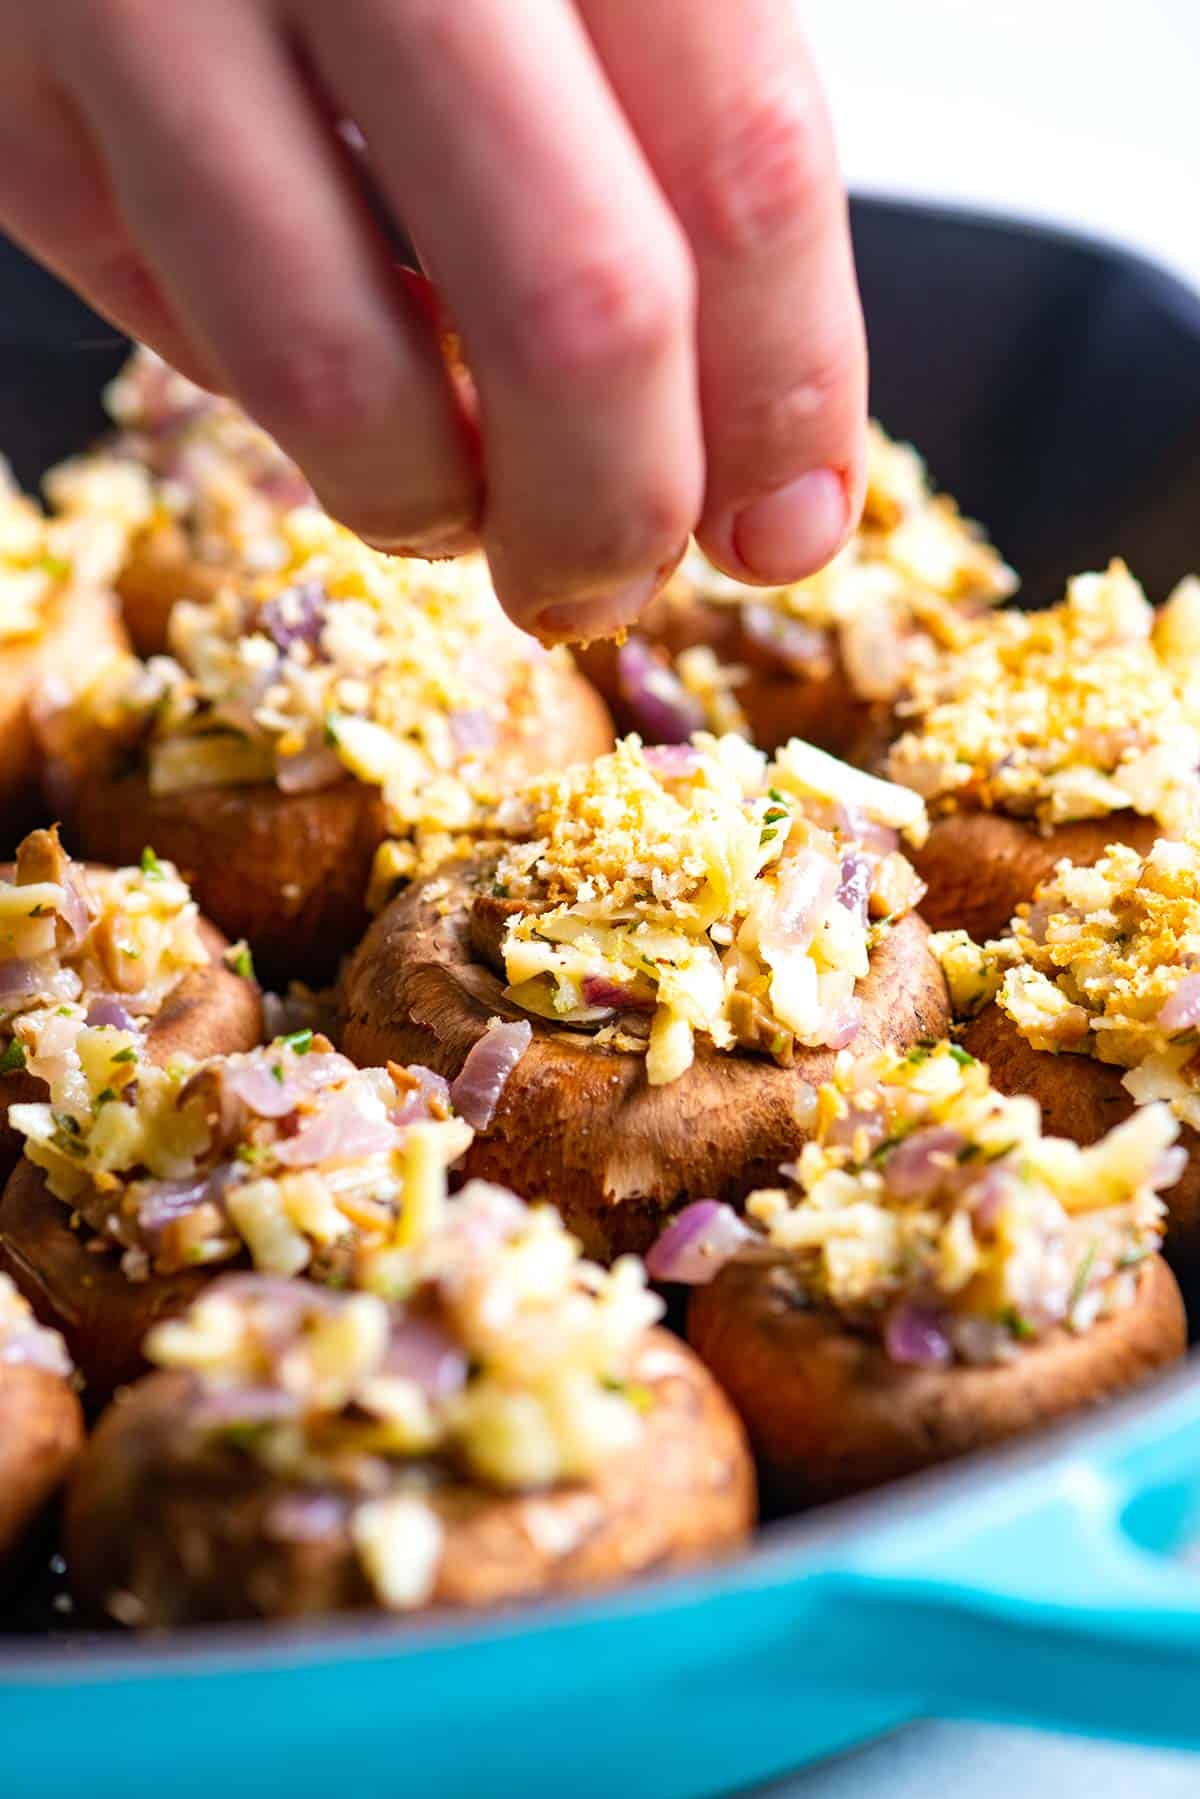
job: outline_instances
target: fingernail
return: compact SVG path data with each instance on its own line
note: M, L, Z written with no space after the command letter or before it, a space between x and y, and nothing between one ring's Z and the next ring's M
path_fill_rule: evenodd
M734 550L746 570L760 581L784 583L800 580L821 568L841 547L851 518L845 477L831 468L821 468L807 473L747 506L734 520L731 535Z
M573 642L584 644L613 635L634 622L661 586L663 577L659 570L605 595L592 597L573 604L554 604L537 614L532 627L535 634L545 642Z
M464 555L478 548L478 538L469 531L457 531L444 536L410 542L403 542L391 539L384 540L373 536L363 536L369 548L385 555L430 561L439 561Z

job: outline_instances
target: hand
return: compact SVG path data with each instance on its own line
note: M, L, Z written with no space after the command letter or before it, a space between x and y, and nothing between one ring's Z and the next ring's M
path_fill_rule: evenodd
M204 384L233 393L305 469L330 511L381 547L445 555L482 540L501 598L515 620L552 638L601 636L636 617L693 529L717 565L739 579L773 584L812 573L838 549L858 518L864 477L865 351L845 211L828 122L792 0L45 0L0 0L0 223L107 316ZM332 121L352 117L366 136L374 181L411 234L462 344L474 391L447 375L430 296L394 268Z

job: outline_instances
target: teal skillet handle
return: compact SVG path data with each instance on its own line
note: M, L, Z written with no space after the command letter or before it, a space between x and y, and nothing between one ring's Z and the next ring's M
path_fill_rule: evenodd
M992 1482L984 1469L933 1511L907 1507L840 1556L828 1591L848 1665L839 1673L880 1694L905 1691L923 1715L964 1716L1200 1749L1200 1375L1189 1369L1149 1399L1144 1414L1122 1408L1112 1432L1091 1431L1076 1448L1024 1461Z

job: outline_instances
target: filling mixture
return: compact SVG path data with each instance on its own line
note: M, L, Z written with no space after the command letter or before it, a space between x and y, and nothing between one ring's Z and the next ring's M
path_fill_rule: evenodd
M42 722L47 747L55 761L82 782L99 755L144 754L153 793L167 794L214 786L274 783L285 793L313 792L353 778L380 790L393 840L380 855L379 879L386 886L442 860L498 800L515 743L533 741L553 699L546 688L557 662L504 618L480 556L439 564L380 556L313 507L282 514L278 526L287 554L279 568L226 589L208 605L178 602L170 615L170 657L112 657Z
M248 1053L196 1062L182 1058L161 1068L147 1061L136 1034L109 1025L80 1030L51 1077L49 1102L11 1106L10 1123L26 1137L25 1154L43 1171L50 1191L72 1209L82 1229L122 1252L121 1267L131 1281L247 1256L257 1269L281 1277L307 1271L334 1285L352 1281L389 1294L406 1288L410 1248L435 1226L446 1206L447 1171L469 1147L472 1129L452 1112L450 1089L425 1068L358 1069L308 1029Z
M1157 819L1172 835L1185 831L1200 817L1200 691L1195 674L1200 643L1200 581L1182 582L1157 615L1122 563L1114 562L1105 573L1076 576L1063 603L1039 613L1000 612L978 623L964 646L945 650L914 678L899 711L915 721L890 750L888 774L923 795L933 811L946 812L962 806L1007 812L1047 828L1071 820L1099 817L1126 809Z
M101 517L120 524L127 546L170 537L180 553L212 567L264 572L287 565L289 550L278 523L285 510L313 502L307 482L270 437L229 400L206 393L140 346L103 395L117 431L97 449L60 465L46 477L47 496L66 516Z
M122 552L122 534L112 521L92 517L49 519L16 486L6 463L0 460L0 649L36 639L44 629L56 601L71 587L107 589L119 565Z
M597 761L537 779L500 807L498 823L511 840L488 871L505 921L500 948L510 999L528 1011L566 1024L596 1027L619 1047L645 1050L649 1082L667 1084L691 1066L697 1033L721 1050L748 1048L790 1063L797 1046L845 1046L853 1041L861 1020L855 985L868 973L870 952L894 919L914 907L923 889L898 846L901 833L920 843L925 827L924 805L911 792L874 779L794 739L771 761L738 736L698 737L692 744L644 748L634 736Z
M55 829L32 831L19 845L12 880L0 880L0 1074L26 1068L51 1084L67 1073L76 1037L84 1026L113 1026L135 1038L181 979L210 960L198 932L196 906L174 867L146 849L139 867L89 872L66 856Z
M1039 1107L1030 1097L1004 1097L991 1086L986 1067L955 1044L943 1043L857 1061L841 1057L835 1079L818 1089L816 1133L788 1174L788 1187L758 1192L746 1201L751 1226L714 1202L699 1202L675 1218L646 1260L656 1278L703 1283L747 1245L765 1243L788 1254L780 1275L793 1299L833 1309L850 1328L875 1336L895 1363L929 1366L1008 1360L1058 1327L1078 1332L1134 1302L1139 1264L1160 1246L1165 1210L1159 1194L1178 1179L1187 1158L1168 1107L1148 1105L1089 1148L1041 1134Z
M693 544L666 592L666 599L739 608L747 637L770 658L797 675L827 676L838 656L855 693L865 700L892 701L906 684L914 668L929 662L936 646L960 644L971 619L1014 592L1018 579L973 524L963 520L951 498L933 493L922 461L913 447L893 442L874 424L869 437L868 483L862 523L830 566L805 581L773 589L753 588L722 575ZM747 671L722 667L708 647L684 650L669 668L658 662L635 636L620 651L618 669L625 700L649 732L671 742L703 726L723 732L744 727L736 693Z
M1126 846L1112 845L1094 867L1078 867L1065 860L1018 913L1008 937L977 947L962 933L947 933L935 941L960 1015L975 1011L992 995L1023 1036L1036 1050L1081 1052L1126 1069L1123 1084L1138 1103L1165 1100L1183 1123L1200 1129L1200 834L1178 841L1159 839L1144 858Z
M303 1282L281 1282L258 1276L227 1276L205 1291L183 1318L154 1328L147 1351L159 1366L190 1372L199 1397L180 1411L180 1452L200 1460L245 1456L285 1486L267 1526L283 1536L347 1527L363 1570L380 1603L400 1610L425 1603L435 1586L444 1538L437 1491L462 1486L533 1495L593 1476L608 1458L637 1445L654 1392L632 1378L636 1351L661 1310L636 1259L624 1259L607 1272L583 1259L552 1207L528 1208L505 1189L472 1181L426 1220L407 1247L404 1295L390 1304L373 1293L332 1293ZM530 1504L526 1524L534 1532L540 1509ZM563 1547L561 1519L552 1541ZM556 1520L544 1519L547 1540Z
M72 1374L73 1367L63 1339L58 1333L38 1324L28 1304L7 1275L0 1274L0 1364L34 1366L65 1378Z

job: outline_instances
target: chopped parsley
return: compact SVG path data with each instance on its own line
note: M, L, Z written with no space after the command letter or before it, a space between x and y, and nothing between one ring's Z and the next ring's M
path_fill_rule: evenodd
M9 1042L0 1056L0 1075L13 1073L24 1069L27 1065L27 1057L24 1047L19 1040L14 1037Z
M160 860L152 847L146 845L141 852L140 867L143 874L149 879L160 880L164 879L164 872Z
M255 979L255 974L253 962L249 946L242 941L231 946L225 953L225 965L237 975L246 979Z
M1013 1337L1020 1341L1028 1341L1036 1335L1033 1324L1014 1306L1010 1305L999 1314L999 1322L1008 1329Z
M297 1055L306 1055L311 1051L313 1042L313 1032L311 1028L304 1028L284 1036L282 1040L284 1045Z
M491 890L491 897L502 899L509 897L509 888L507 884L499 881L492 883Z
M1098 1244L1093 1241L1081 1261L1073 1280L1069 1304L1070 1309L1074 1309L1084 1295L1096 1259Z
M124 1064L136 1062L137 1058L137 1050L130 1045L112 1054L110 1061L117 1064Z
M976 1058L959 1045L952 1043L949 1047L949 1054L958 1065L962 1067L975 1065Z
M96 1097L95 1104L97 1108L104 1105L115 1101L118 1097L117 1091L111 1087L105 1087Z

